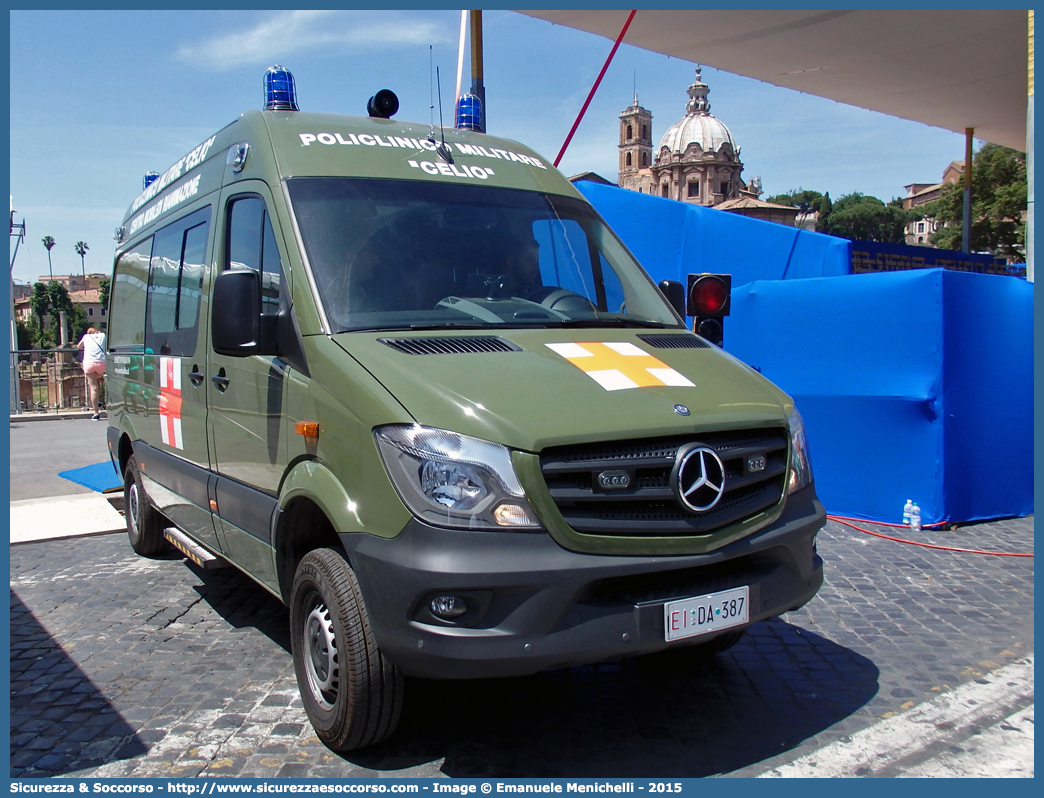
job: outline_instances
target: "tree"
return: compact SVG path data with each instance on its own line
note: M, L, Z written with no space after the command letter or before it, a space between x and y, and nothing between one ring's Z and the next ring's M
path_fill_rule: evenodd
M50 304L50 310L52 321L52 328L56 331L54 336L56 344L61 342L60 323L60 313L66 312L66 331L70 333L69 327L74 317L74 307L66 287L57 281L52 281L47 288Z
M38 327L31 316L25 323L20 319L16 320L16 325L17 347L19 351L25 351L32 348L34 340L38 333Z
M36 282L33 286L33 292L30 298L30 306L38 321L39 328L44 330L44 316L49 312L50 304L50 297L48 293L47 286L41 282Z
M804 215L820 211L823 204L824 195L812 190L808 190L800 189L767 198L766 201L798 208L799 212Z
M987 142L973 157L972 174L972 222L969 245L973 252L986 252L1016 260L1024 259L1025 233L1024 215L1027 209L1027 190L1026 157L1024 153ZM946 187L938 200L923 207L921 213L946 224L930 237L930 242L937 247L957 250L961 249L963 230L963 181Z
M825 219L821 215L816 231L856 240L864 240L891 243L905 243L905 228L913 216L920 215L902 209L901 200L886 204L879 199L856 192L839 198L832 206Z
M85 255L89 248L87 244L82 241L78 241L74 246L75 251L81 256L81 266L84 282L84 286L86 289L85 268Z
M50 300L46 285L40 281L33 285L33 293L30 299L30 306L34 315L26 327L31 345L41 349L47 349L53 347L53 339L50 332L43 323L44 316L49 312Z
M69 327L71 331L70 342L73 346L79 341L86 332L89 325L86 312L82 304L78 303L74 303L71 315L68 318Z
M99 301L103 309L107 310L110 290L110 278L103 278L99 280Z
M56 243L52 236L48 235L41 240L46 249L48 254L49 270L50 279L53 281L53 271L51 263L51 251Z
M24 323L19 320L17 328L19 350L44 349L52 348L52 340L49 332L41 329L35 317L31 317Z
M825 228L828 223L828 218L832 210L832 202L828 193L821 194L815 190L798 189L767 198L768 202L796 207L800 214L807 215L813 213L817 214L815 231L820 232L826 232Z
M42 337L47 331L44 322L44 316L49 314L51 321L50 327L54 335L48 336L52 342L60 341L60 334L58 324L61 312L66 312L68 322L75 318L74 306L66 288L60 282L52 281L46 285L40 282L33 284L33 293L30 299L30 305L33 312L39 320L39 327Z

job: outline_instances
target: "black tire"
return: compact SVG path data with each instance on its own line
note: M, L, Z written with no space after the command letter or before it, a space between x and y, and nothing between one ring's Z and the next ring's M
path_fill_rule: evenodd
M334 751L343 752L371 745L387 738L395 729L400 719L403 701L404 679L398 668L385 659L375 641L355 574L342 555L331 549L317 549L304 556L298 566L291 594L291 645L297 680L305 709L319 739Z
M152 505L144 489L135 457L131 456L127 462L124 478L124 509L127 526L128 539L133 550L139 555L151 557L165 551L168 545L163 535L166 520Z

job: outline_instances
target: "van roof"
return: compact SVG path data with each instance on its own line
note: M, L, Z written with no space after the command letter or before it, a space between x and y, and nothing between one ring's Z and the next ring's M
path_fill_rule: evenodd
M224 184L257 177L273 184L287 178L336 176L462 182L580 196L568 181L541 156L517 142L472 131L386 119L308 112L249 110L181 158L135 199L124 218L133 233L151 224L190 196L207 194ZM243 142L249 145L246 166L238 173L223 164L230 148Z

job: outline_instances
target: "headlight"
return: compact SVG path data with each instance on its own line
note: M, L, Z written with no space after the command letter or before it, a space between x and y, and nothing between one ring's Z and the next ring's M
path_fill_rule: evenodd
M806 434L802 418L798 410L794 408L788 419L790 431L791 460L789 473L787 494L789 495L811 484L813 479Z
M389 425L374 429L375 438L392 482L406 506L419 518L439 526L470 529L541 528L512 467L510 450L502 445L452 432L415 425Z

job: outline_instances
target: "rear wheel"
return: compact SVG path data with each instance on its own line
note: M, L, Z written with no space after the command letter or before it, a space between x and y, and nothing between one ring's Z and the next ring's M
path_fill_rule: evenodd
M347 751L376 743L388 737L398 725L403 701L404 679L399 669L386 660L376 645L355 574L342 555L331 549L317 549L305 555L298 566L291 595L291 644L298 684L307 714L320 740L334 751Z
M167 543L163 535L165 520L161 514L152 506L144 489L135 456L131 456L126 464L124 486L124 508L129 542L135 553L144 556L153 556L160 553L166 549Z

